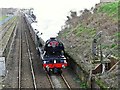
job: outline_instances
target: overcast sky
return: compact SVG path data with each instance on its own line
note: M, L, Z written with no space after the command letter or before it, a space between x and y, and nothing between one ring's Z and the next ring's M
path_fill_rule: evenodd
M55 36L61 28L62 24L63 26L66 19L67 19L66 16L69 15L70 10L73 10L79 12L80 10L84 10L85 8L90 9L90 8L95 6L95 4L100 2L100 0L0 0L0 8L2 7L6 7L6 8L10 7L21 8L34 8L35 12L34 12L37 16L38 24L40 33L41 32L43 32L43 36L45 39L45 40L50 37L53 36Z

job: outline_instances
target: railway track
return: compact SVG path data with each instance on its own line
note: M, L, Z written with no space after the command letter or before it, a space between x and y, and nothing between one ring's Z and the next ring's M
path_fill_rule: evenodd
M62 82L64 82L64 85L63 86L60 86L60 88L65 88L65 89L71 90L71 88L69 84L65 78L62 74L58 76L55 77L60 78L59 81L61 82L62 79ZM47 77L49 81L52 89L58 89L58 87L56 87L57 86L57 83L53 81L54 78L52 78L52 76L48 74L47 74ZM63 84L63 83L62 84ZM65 85L65 86L64 86Z
M16 23L15 21L15 17L12 21L8 21L10 22L8 23L4 26L3 26L1 31L0 29L0 39L2 39L5 35L7 31L7 29L8 31L10 27Z
M61 77L65 83L67 87L67 89L71 90L71 88L69 84L63 75L61 73Z
M35 73L34 72L32 59L31 53L29 48L30 48L28 41L28 38L26 32L25 33L26 41L28 49L29 60L30 64L32 77L33 81L33 85L36 90L37 86L35 77Z
M20 90L21 86L21 67L22 55L22 42L21 37L22 39L21 34L22 36L21 30L20 32L19 45L20 45L19 48L19 59L18 64L19 62L18 67L18 89Z
M1 31L1 30L7 26L8 26L11 21L12 18L10 19L2 25L0 25L0 33Z
M10 38L17 25L17 21L18 22L16 18L15 20L14 20L11 22L9 24L5 29L4 27L2 31L0 31L0 50L2 55L5 49L6 48L8 47L6 47L8 43L11 39ZM6 51L6 53L7 53L7 52Z
M19 25L20 23L19 28L18 30L20 35L20 31L21 31L21 35L18 37L20 37L19 40L19 45L20 43L19 49L20 47L19 52L20 50L19 54L18 69L19 73L18 71L18 78L17 83L18 81L17 85L18 83L17 87L19 90L22 89L27 88L31 88L36 90L38 88L48 88L50 87L49 82L50 81L46 81L48 79L44 77L44 73L42 73L42 71L43 69L38 66L41 66L37 64L40 62L36 60L39 60L39 58L37 54L37 52L35 48L33 48L34 46L34 44L32 40L31 39L30 35L29 30L23 17L21 15L21 21L20 19L21 23L20 21ZM36 54L32 54L34 53L36 52ZM48 85L45 85L46 83ZM45 84L44 83L45 81Z
M51 78L49 74L46 74L49 81L52 89L55 89L54 83L53 83Z
M19 46L20 50L19 48L20 51L19 60L18 75L18 86L19 90L23 88L34 88L36 90L37 89L37 85L34 71L33 66L32 58L29 44L28 39L26 32L21 32L20 35L20 48ZM27 57L24 59L23 58L22 51L25 51L23 50L22 50L24 46L23 47L23 44L24 43L24 45L26 45L27 50L26 48ZM28 85L25 85L25 83L23 83L27 81L27 78L26 79L27 75L24 74L29 74L30 80L28 80L28 82L32 82ZM25 63L30 65L28 66L29 70L29 73L26 73L25 70L27 68L23 68L25 67ZM29 63L26 63L25 60L26 58L28 62L29 60ZM24 39L24 41L24 42L21 42L23 41L22 39ZM21 26L24 27L24 25Z

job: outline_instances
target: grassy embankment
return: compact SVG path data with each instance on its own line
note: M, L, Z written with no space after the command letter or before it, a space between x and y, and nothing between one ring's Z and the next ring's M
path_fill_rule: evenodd
M11 23L14 22L11 26L7 31L3 37L1 41L0 39L0 47L1 49L5 49L6 46L13 31L13 29L16 24L16 17L13 17L10 21Z
M76 37L77 39L77 47L79 43L81 45L79 45L80 47L75 51L83 52L87 49L91 50L90 49L91 47L91 43L93 39L93 38L96 34L96 30L97 32L96 28L89 28L86 26L85 26L81 23L80 22L78 26L77 24L77 27L70 29L65 29L61 34L60 33L58 37L63 38L64 38L66 42L67 42L68 39L69 41L70 42L73 42L74 44ZM108 16L108 17L112 19L111 25L114 23L112 22L117 22L118 20L118 2L113 2L111 3L103 3L97 8L97 12L96 12L93 14L99 13L103 13L104 14L105 12ZM107 45L103 43L102 44L102 49L104 49L111 50L113 55L117 57L118 57L118 38L120 38L120 32L115 32L109 37L113 40L111 44L109 45L108 43ZM99 83L97 84L101 86L99 87L105 88L106 86L106 85L98 80L95 82ZM73 41L70 41L70 40L71 37L74 37L71 40ZM79 53L75 53L80 55L82 54ZM71 48L71 52L72 54L72 49L74 48ZM101 18L102 19L105 17ZM97 18L99 18L98 16ZM103 22L102 24L104 24ZM69 43L66 44L67 45ZM86 47L85 49L84 47L85 47ZM83 47L84 49L83 51ZM73 43L70 43L71 44ZM89 45L86 45L87 44Z
M120 2L113 2L111 3L103 3L99 8L97 12L100 13L105 13L109 16L110 16L111 19L113 19L113 22L118 22L118 20L120 20L119 16L120 18L120 14L118 14L119 9L118 11L118 5L120 5L120 4L117 4ZM114 41L114 43L113 41L111 45L104 45L103 43L102 48L105 49L110 49L111 50L113 55L117 57L118 57L118 41L120 38L120 32L119 31L114 33L113 33L111 37ZM106 85L102 82L99 81L101 80L96 80L96 83L102 88L106 88L104 89L108 90Z
M105 3L102 4L99 8L97 12L100 13L98 12L105 13L109 16L110 16L111 19L113 19L113 22L118 22L120 15L118 12L119 8L118 7L120 0L119 1L119 2ZM111 37L112 40L114 40L114 43L113 41L111 45L104 45L103 43L102 47L103 49L107 49L111 50L113 55L117 57L118 57L118 42L117 42L119 38L120 40L120 32L118 31L116 32L114 32ZM117 26L116 28L118 28Z
M0 16L0 21L1 21L8 17L9 16L2 16L1 18Z

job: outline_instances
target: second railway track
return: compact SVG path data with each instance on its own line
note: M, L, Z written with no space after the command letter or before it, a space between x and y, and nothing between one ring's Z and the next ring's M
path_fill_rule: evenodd
M29 63L30 61L31 72L33 81L33 85L36 90L37 87L36 80L34 71L32 59L31 52L29 48L30 48L28 41L28 38L26 33L25 31L26 42L28 49Z
M18 87L20 90L21 86L21 65L22 53L22 41L21 43L22 39L21 41L22 36L20 35L22 35L20 30L19 44L19 59L18 63L19 61L18 68Z
M35 78L34 71L33 67L32 60L31 52L29 48L30 48L29 45L28 38L25 31L25 27L23 24L21 25L23 29L20 36L20 44L21 44L20 48L20 52L19 65L19 70L18 77L19 75L18 83L18 87L19 89L24 88L32 88L36 89L37 87ZM22 41L21 39L22 36Z

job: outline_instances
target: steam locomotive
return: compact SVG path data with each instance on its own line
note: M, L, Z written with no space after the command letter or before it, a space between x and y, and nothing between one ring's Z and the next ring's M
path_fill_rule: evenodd
M50 39L46 41L44 48L43 62L43 66L48 73L54 72L52 73L57 73L61 74L62 72L62 68L63 68L67 67L67 63L66 59L64 55L64 47L62 43L55 38L50 38Z
M37 27L35 27L35 24L37 24L35 20L29 15L25 14L24 17L28 26L33 40L36 46L36 49L42 60L42 65L45 70L50 74L51 73L57 73L61 74L62 73L62 69L66 67L67 67L67 63L66 58L64 55L64 47L63 43L59 41L55 38L53 37L51 38L45 42L44 41L41 37L41 33L39 32Z

